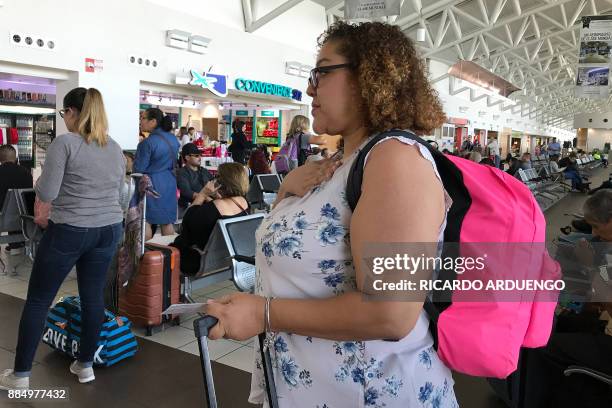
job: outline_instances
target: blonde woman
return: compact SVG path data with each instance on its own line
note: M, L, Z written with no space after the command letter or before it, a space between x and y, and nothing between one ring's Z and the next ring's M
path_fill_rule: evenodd
M296 115L292 120L286 141L287 144L296 144L296 147L288 150L296 153L289 156L289 167L291 171L296 167L301 166L305 163L307 158L310 154L310 144L322 145L325 144L325 138L321 136L317 136L309 134L310 130L310 120L306 117L302 115Z
M64 97L61 113L69 133L58 136L48 148L46 164L35 188L38 200L51 205L50 217L34 261L25 305L20 322L14 369L4 371L0 376L0 389L27 389L34 356L42 335L48 310L64 279L75 265L82 308L81 338L79 358L70 365L70 372L76 375L81 383L89 382L95 379L92 365L104 316L104 303L103 296L106 274L122 233L123 212L120 203L120 193L124 181L126 162L121 147L108 136L108 125L102 97L97 89L74 88Z

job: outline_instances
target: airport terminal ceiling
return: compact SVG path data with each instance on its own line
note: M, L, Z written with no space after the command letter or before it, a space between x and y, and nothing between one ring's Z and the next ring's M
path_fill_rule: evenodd
M424 57L452 65L461 60L474 62L520 89L510 96L518 104L512 109L535 119L541 123L571 130L574 113L607 111L611 99L596 100L575 98L574 93L577 70L581 16L588 16L612 14L612 0L403 0L401 7L401 15L384 19L400 26L408 37L417 39L417 30L425 28L425 41L417 42ZM253 32L306 0L255 2L251 0L242 0L246 31ZM344 0L311 0L324 8L328 24L344 17ZM434 82L447 78L448 74L432 78ZM257 5L257 17L252 13Z
M574 113L606 111L611 102L610 98L599 101L575 98L574 93L580 38L581 16L612 14L612 0L462 0L449 1L405 0L402 5L400 17L390 19L402 28L409 37L415 39L419 28L425 28L425 42L419 42L424 57L442 61L451 65L460 60L471 61L490 71L521 89L510 97L520 105L522 110L545 124L554 124L564 128L571 128ZM330 12L339 19L343 14L343 2L319 1L326 4L333 3ZM445 78L437 77L433 81Z

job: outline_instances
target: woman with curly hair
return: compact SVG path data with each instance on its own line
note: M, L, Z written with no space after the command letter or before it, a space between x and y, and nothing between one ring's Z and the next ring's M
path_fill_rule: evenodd
M422 297L409 302L377 298L368 302L372 290L366 283L372 275L365 264L364 246L373 243L432 243L436 247L442 240L450 199L444 189L431 154L420 144L400 136L383 139L372 149L365 164L361 197L353 213L348 206L344 193L351 166L361 148L376 134L391 129L408 129L418 134L428 134L443 123L445 117L438 97L428 82L425 67L412 42L395 26L379 23L348 24L341 22L333 25L320 37L318 58L309 80L308 93L312 98L313 127L317 134L342 134L343 156L341 163L325 160L305 165L288 174L279 191L280 200L256 233L257 294L233 294L209 303L207 312L220 320L211 333L211 338L247 339L265 331L270 344L273 371L280 407L457 407L452 376L435 352ZM261 364L257 349L250 401L261 404L265 398ZM303 184L310 188L305 191L297 187Z

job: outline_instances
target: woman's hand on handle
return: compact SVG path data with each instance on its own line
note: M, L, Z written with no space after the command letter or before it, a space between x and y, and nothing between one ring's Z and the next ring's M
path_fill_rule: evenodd
M205 312L217 318L218 322L210 332L209 337L212 341L223 338L242 341L247 340L263 332L265 319L264 315L265 303L265 298L259 296L243 293L236 293L224 296L216 300L208 300L206 307Z

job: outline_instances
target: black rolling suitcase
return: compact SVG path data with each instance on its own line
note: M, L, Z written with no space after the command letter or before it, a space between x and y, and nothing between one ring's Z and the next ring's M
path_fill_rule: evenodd
M194 332L198 342L201 360L206 398L206 407L211 408L218 408L214 384L211 362L208 347L208 338L209 330L217 323L217 319L212 316L205 316L194 320ZM259 334L259 340L260 350L262 350L262 363L266 384L267 399L271 408L278 408L278 403L273 374L271 370L272 364L269 350L263 351L264 334Z

